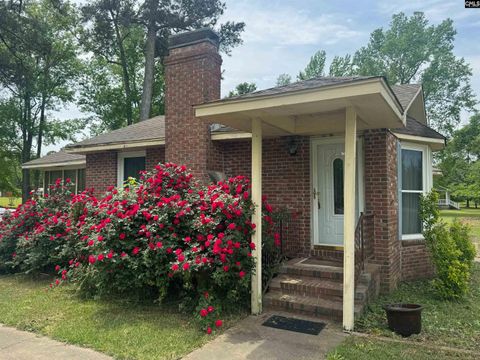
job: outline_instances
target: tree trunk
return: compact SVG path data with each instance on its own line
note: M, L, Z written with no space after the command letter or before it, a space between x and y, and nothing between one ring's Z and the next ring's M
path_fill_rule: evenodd
M119 49L123 76L123 80L126 100L126 109L127 125L133 124L133 118L132 99L130 83L130 79L128 71L128 65L122 38L117 21L114 24L117 41ZM111 18L114 18L113 13Z
M22 132L23 145L21 162L23 163L28 162L31 158L32 141L33 139L31 121L31 110L30 97L27 93L24 98L24 122L25 126ZM29 197L30 193L30 169L22 169L22 201L23 203L27 201Z
M466 207L469 208L470 208L470 201L468 198L466 201Z
M145 62L144 79L142 97L140 109L140 121L150 118L150 116L153 88L154 76L155 58L156 28L155 21L156 20L152 19L149 24L147 34L145 52Z
M40 117L38 133L37 142L37 147L36 158L40 158L41 156L42 145L43 139L43 135L45 123L45 114L46 98L44 94L42 96L42 100L40 113ZM34 176L34 185L37 190L39 188L40 180L40 171L35 171Z

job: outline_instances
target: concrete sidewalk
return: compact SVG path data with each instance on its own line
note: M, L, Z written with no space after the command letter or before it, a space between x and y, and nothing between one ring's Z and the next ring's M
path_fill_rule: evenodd
M111 360L112 358L103 354L96 352L92 350L62 343L36 334L18 330L0 325L0 360L55 360L59 359L86 360Z
M259 316L249 316L230 329L201 348L194 351L182 359L187 360L239 360L244 359L257 360L277 360L324 359L327 352L342 342L347 335L343 333L339 325L329 324L316 336L289 331L270 328L260 325L273 314L299 318L314 321L323 321L321 320L279 312L274 313L266 313Z

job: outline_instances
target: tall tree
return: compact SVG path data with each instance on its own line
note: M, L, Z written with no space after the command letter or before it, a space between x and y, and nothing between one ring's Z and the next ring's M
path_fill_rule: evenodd
M325 64L326 60L326 52L323 50L318 51L311 57L309 62L303 71L302 71L297 75L298 80L307 80L316 77L324 75Z
M136 12L134 0L95 0L84 5L81 9L83 22L85 27L81 37L85 50L94 54L98 58L91 61L99 63L105 62L113 68L118 67L121 74L123 95L123 99L125 106L125 115L128 126L134 122L134 110L135 102L132 78L135 72L129 63L132 54L127 51L128 46L139 46L141 40L139 26L135 23L136 19Z
M166 55L168 38L173 33L205 27L216 27L219 19L226 7L225 3L219 0L190 0L186 1L170 0L146 0L141 4L139 19L146 29L145 62L143 89L140 110L140 120L150 117L152 96L155 74L155 59L162 59ZM240 34L244 30L245 23L226 22L217 27L220 36L221 50L228 53L232 47L241 43Z
M423 87L427 110L432 126L446 134L450 134L459 123L461 110L473 111L477 102L471 86L472 70L463 58L456 57L453 52L456 32L451 19L447 19L437 25L430 25L424 14L419 11L409 17L402 13L393 15L389 29L376 29L371 34L369 43L355 52L354 56L335 57L330 67L330 74L335 76L364 75L385 76L390 84L422 83Z
M232 97L242 95L256 91L257 87L255 83L251 83L245 82L237 85L234 90L230 91L228 97Z
M43 142L59 137L66 138L70 124L61 123L53 119L47 119L48 111L54 109L59 105L72 100L74 93L72 89L73 81L79 70L74 35L71 30L75 25L74 21L75 15L73 8L67 3L39 0L25 3L21 6L12 7L9 1L0 1L0 83L6 88L0 95L2 99L1 106L8 117L1 119L12 124L8 129L2 127L0 137L12 151L16 150L20 157L19 162L23 163L40 154ZM24 199L28 196L30 184L30 171L23 170L22 191ZM34 151L35 145L37 150L35 155Z

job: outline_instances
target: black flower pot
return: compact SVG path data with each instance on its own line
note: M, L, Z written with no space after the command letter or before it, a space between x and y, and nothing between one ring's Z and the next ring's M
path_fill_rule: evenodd
M389 329L402 336L407 337L413 334L419 334L421 331L421 312L423 308L422 306L417 304L400 303L398 304L388 304L383 306L383 308L386 312Z

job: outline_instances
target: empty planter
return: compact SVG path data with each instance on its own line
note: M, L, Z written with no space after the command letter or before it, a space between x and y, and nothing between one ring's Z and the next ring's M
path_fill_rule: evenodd
M388 326L394 332L402 336L407 337L413 334L419 334L421 331L421 312L423 308L422 306L417 304L400 303L398 304L388 304L383 306L387 316Z

